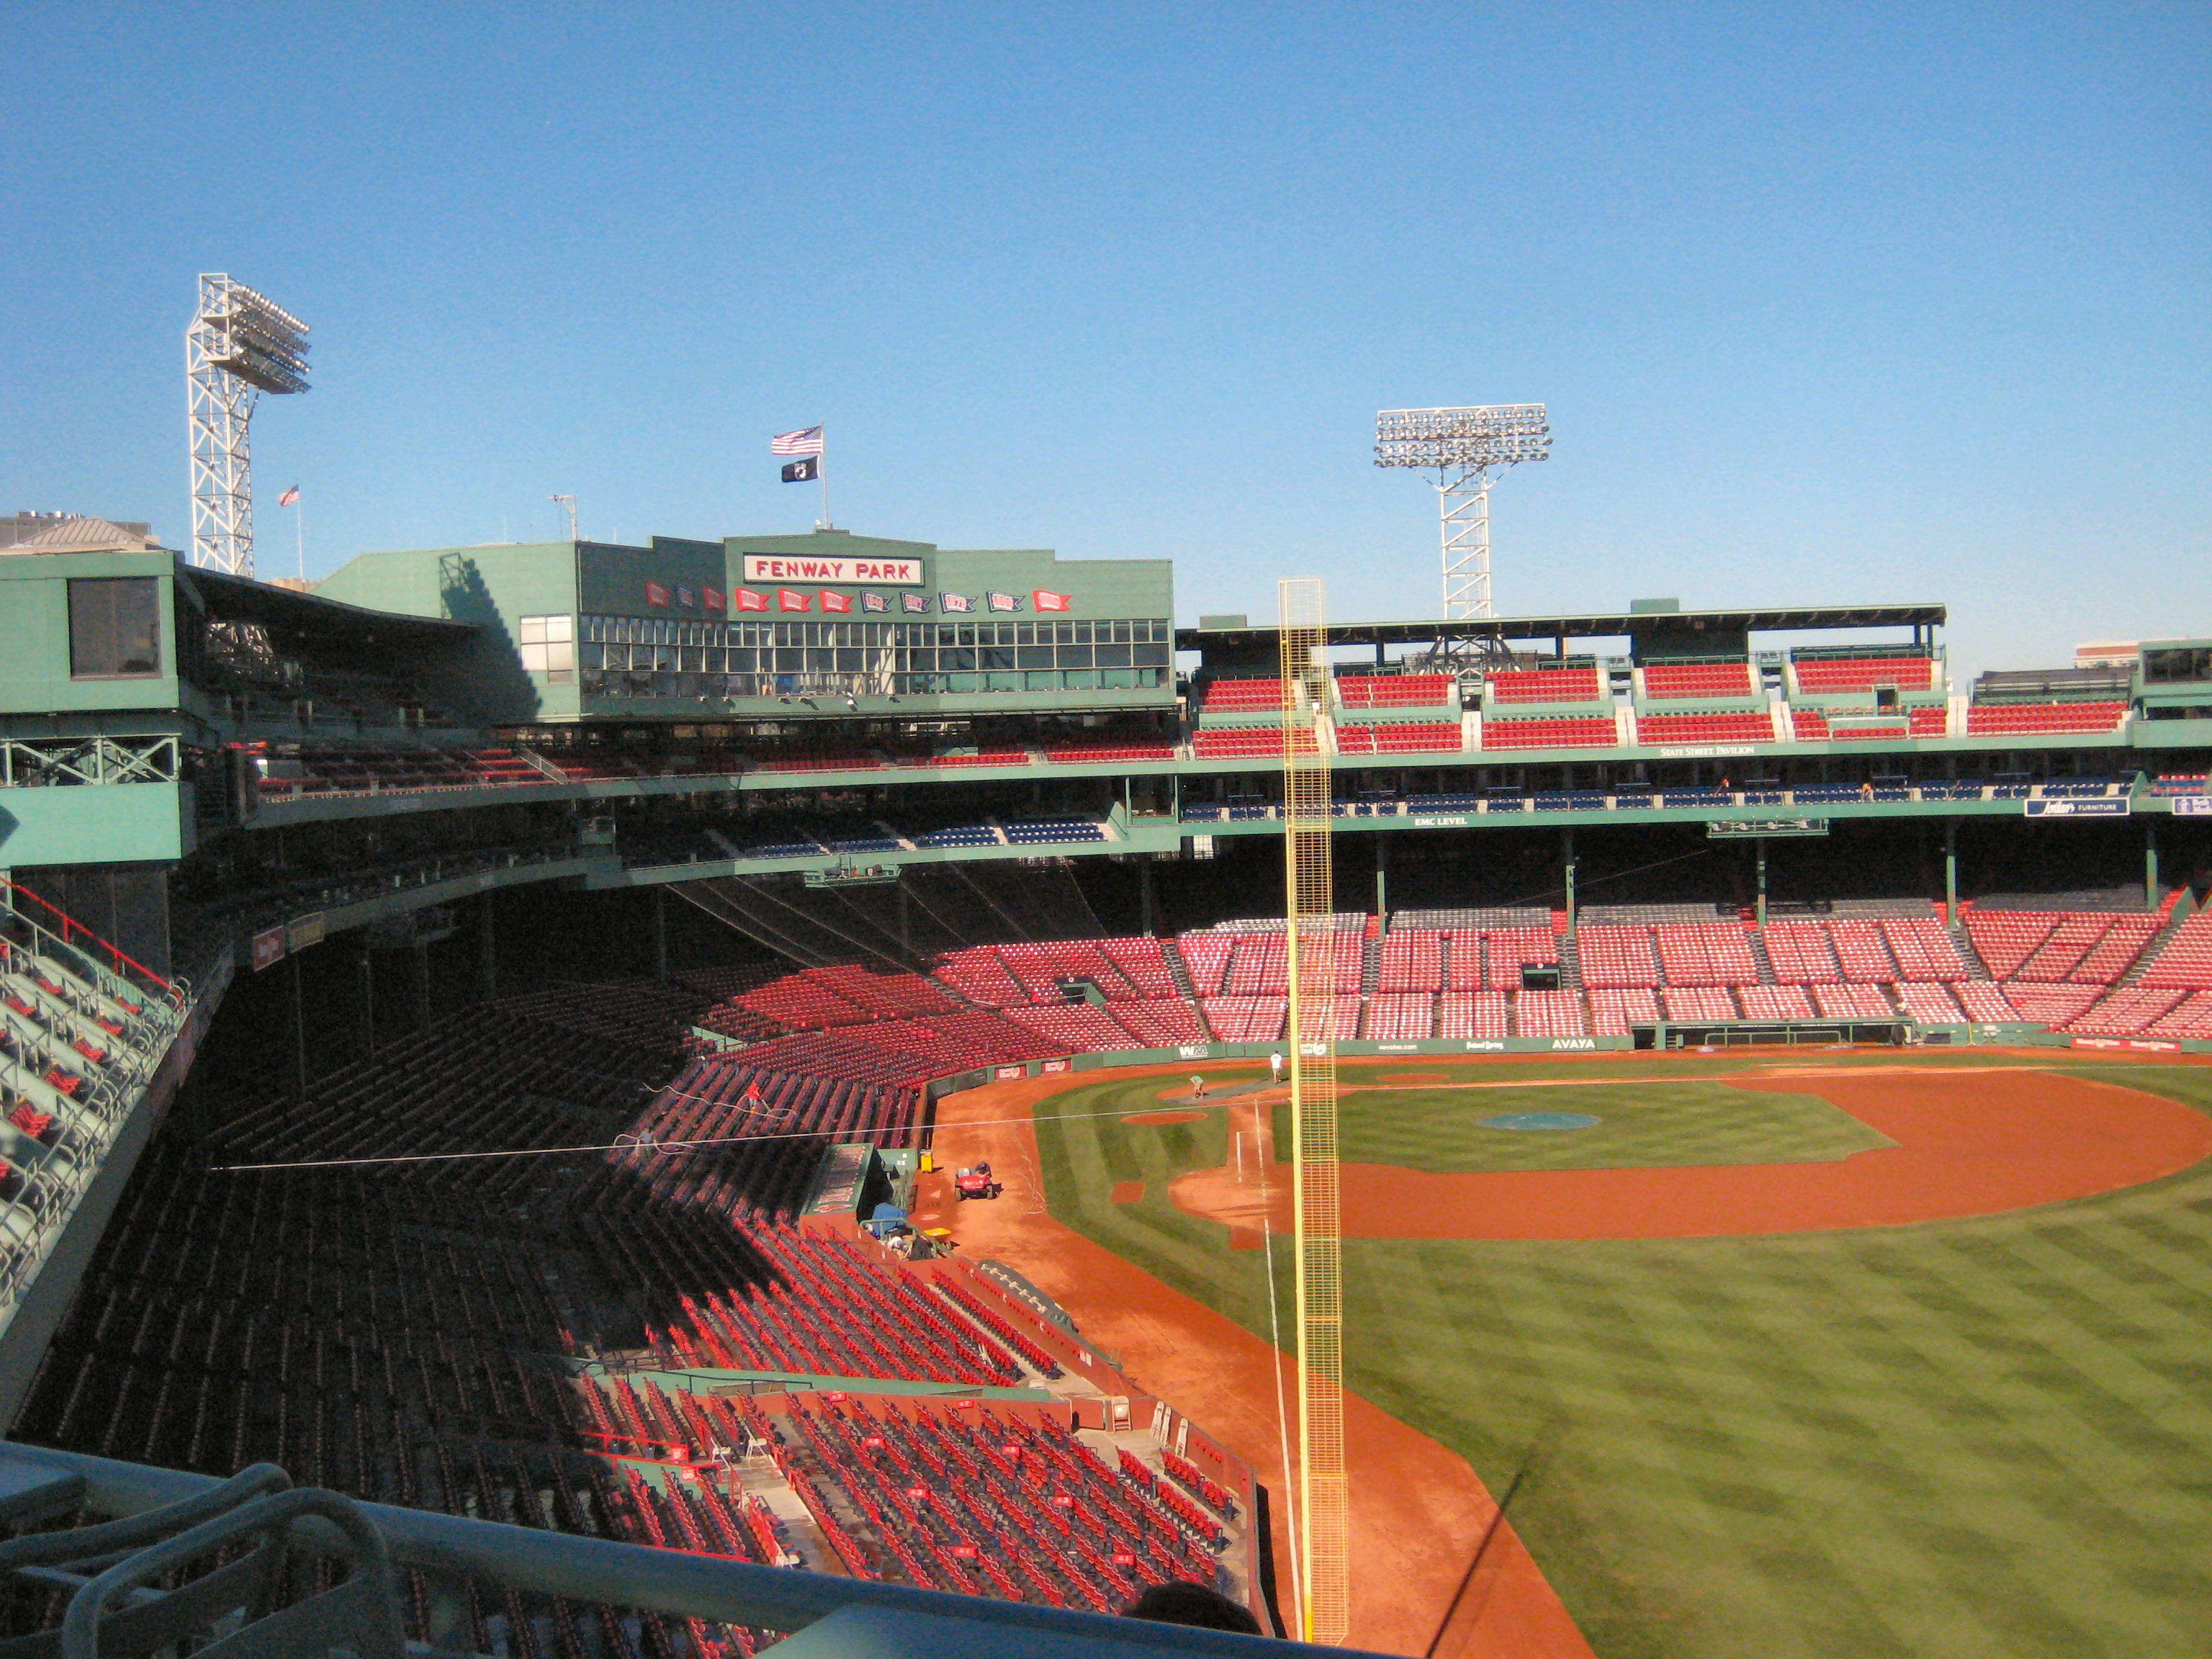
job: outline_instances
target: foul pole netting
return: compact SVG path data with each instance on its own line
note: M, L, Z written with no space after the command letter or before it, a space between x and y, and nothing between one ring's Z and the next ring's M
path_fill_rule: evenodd
M1295 1291L1297 1321L1299 1477L1297 1544L1301 1637L1310 1643L1340 1644L1348 1630L1347 1534L1342 1397L1342 1326L1337 1102L1333 1019L1340 942L1334 921L1331 765L1319 732L1330 693L1323 633L1322 585L1318 579L1292 579L1279 584L1280 704L1284 753L1284 805Z

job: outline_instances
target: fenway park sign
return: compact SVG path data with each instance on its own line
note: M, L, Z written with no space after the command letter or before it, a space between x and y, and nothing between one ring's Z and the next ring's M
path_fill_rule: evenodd
M815 583L921 586L925 580L922 561L912 558L863 558L748 554L744 556L744 580L751 583Z

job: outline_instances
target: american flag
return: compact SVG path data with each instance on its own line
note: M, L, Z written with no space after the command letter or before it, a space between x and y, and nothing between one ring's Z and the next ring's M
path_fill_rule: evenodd
M277 503L280 507L295 505L299 500L301 495L300 487L295 484L285 489L280 495Z
M822 455L824 452L823 427L817 426L775 434L771 441L771 453L776 455Z

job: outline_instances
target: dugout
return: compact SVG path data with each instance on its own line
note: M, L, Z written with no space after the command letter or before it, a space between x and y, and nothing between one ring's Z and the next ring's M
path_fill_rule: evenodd
M1912 1024L1905 1020L1812 1019L1805 1020L1663 1023L1631 1027L1632 1045L1638 1049L1675 1049L1707 1047L1777 1046L1832 1047L1844 1044L1904 1046L1911 1040Z

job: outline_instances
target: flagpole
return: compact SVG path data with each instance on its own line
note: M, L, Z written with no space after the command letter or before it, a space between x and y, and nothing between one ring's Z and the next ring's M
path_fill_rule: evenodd
M817 471L822 490L823 516L823 528L831 528L826 468L826 427L823 434L823 448L817 454Z
M303 519L303 496L294 502L295 519L295 549L297 554L299 579L305 582Z

